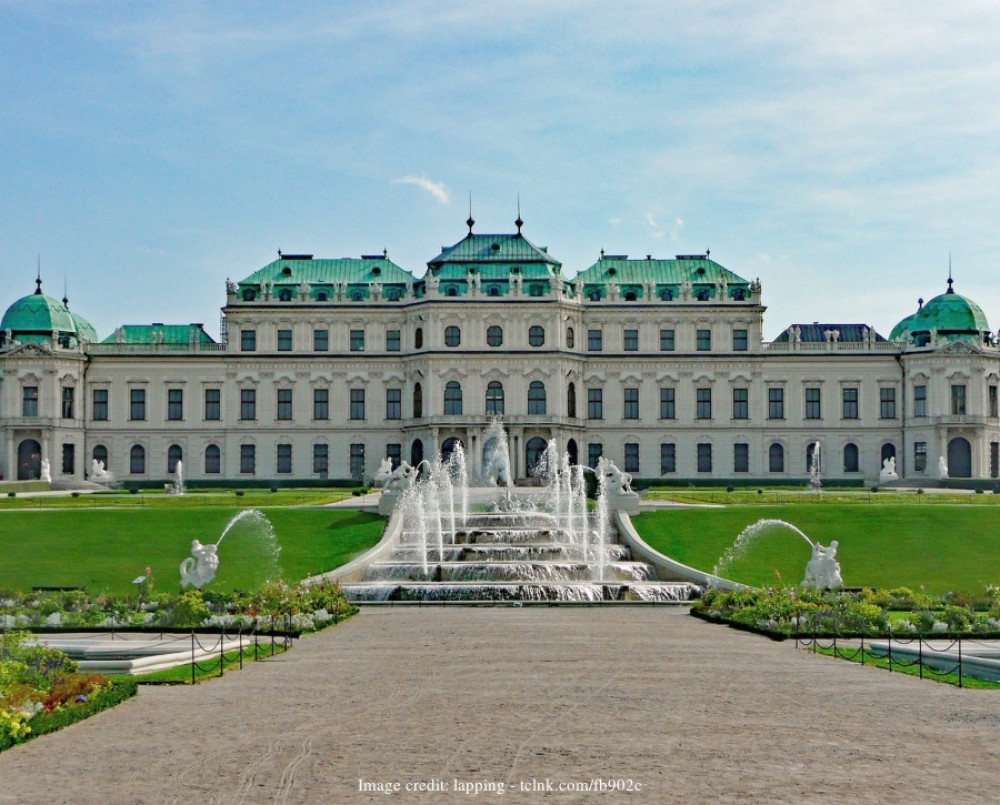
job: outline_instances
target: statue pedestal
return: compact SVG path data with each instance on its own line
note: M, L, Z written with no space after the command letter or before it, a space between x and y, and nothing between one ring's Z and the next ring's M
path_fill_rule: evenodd
M391 515L399 499L401 492L394 490L383 490L379 498L378 513L383 516L387 516Z
M631 516L639 514L640 496L634 492L626 493L608 493L607 498L608 502L608 506L611 511L620 511Z

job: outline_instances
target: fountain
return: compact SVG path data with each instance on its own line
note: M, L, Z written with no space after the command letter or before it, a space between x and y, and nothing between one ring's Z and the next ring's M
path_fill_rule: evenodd
M104 462L94 458L91 463L91 470L89 478L92 482L108 485L112 485L115 479L113 473L107 470Z
M277 562L280 549L276 541L273 528L268 520L260 511L253 509L246 509L235 515L226 526L216 543L203 544L197 539L192 540L191 556L185 558L180 565L181 587L191 586L199 590L214 579L219 566L218 548L229 532L238 524L251 521L256 527L254 534L260 537L259 542L263 549L259 564L262 580L277 577L280 572Z
M813 448L810 466L809 470L810 474L810 485L813 491L819 493L822 488L821 475L821 446L819 441L813 442Z
M183 463L179 458L176 463L175 472L175 478L173 482L169 484L165 484L165 493L170 494L183 495L187 491L183 479Z

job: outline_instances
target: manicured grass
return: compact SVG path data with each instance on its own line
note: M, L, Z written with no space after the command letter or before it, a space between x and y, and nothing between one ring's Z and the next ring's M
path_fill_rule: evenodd
M36 509L133 508L166 508L173 510L188 508L219 507L223 508L306 505L321 505L341 501L352 496L352 489L282 489L272 492L268 489L254 489L238 490L202 490L194 489L183 495L168 495L158 490L142 490L134 494L121 490L73 495L60 495L28 497L22 495L12 498L6 495L0 496L0 510L17 509Z
M189 554L192 539L216 543L230 519L241 510L231 506L100 509L91 508L0 512L0 588L27 590L34 586L85 588L92 592L128 592L134 579L151 566L156 591L173 591L179 588L179 564ZM261 508L272 524L281 549L279 563L284 578L291 582L340 566L376 543L384 528L384 518L352 510L313 508ZM210 587L222 590L250 589L259 582L268 562L266 541L254 533L251 522L238 524L225 538L219 548L220 568Z
M975 494L970 491L952 491L935 489L922 492L912 489L882 489L877 492L865 489L824 488L819 495L806 487L768 488L741 487L729 492L719 487L697 489L651 489L644 492L644 500L667 500L681 503L727 505L774 505L807 503L822 504L890 505L1000 505L1000 495L990 492Z
M644 513L632 519L641 536L657 550L695 568L711 572L722 555L744 528L763 518L778 519L794 524L813 540L827 545L833 540L839 541L838 555L846 587L907 587L933 594L956 590L979 591L986 585L1000 583L1000 508L994 506L960 505L869 506L803 503L796 505L675 509ZM755 586L775 585L778 571L782 584L798 584L810 555L809 545L788 529L770 528L751 543L744 557L732 564L725 576Z
M851 662L861 663L889 671L889 661L887 657L874 655L866 647L862 656L861 649L841 646L835 651L832 645L807 649L815 653ZM923 667L923 680L929 680L959 686L959 675L957 671L946 673L936 669ZM963 688L1000 690L1000 682L978 678L963 674L961 682ZM906 664L893 660L891 672L917 676L921 674L920 664Z
M226 673L239 670L241 666L241 651L237 648L224 654L223 674L220 674L218 656L201 660L196 664L194 684L207 680L217 678ZM191 664L188 664L146 674L129 677L141 684L162 684L166 683L191 684L192 679ZM258 648L257 660L263 660L284 653L286 649L279 638L273 645L262 640ZM242 664L255 662L253 643L242 650Z

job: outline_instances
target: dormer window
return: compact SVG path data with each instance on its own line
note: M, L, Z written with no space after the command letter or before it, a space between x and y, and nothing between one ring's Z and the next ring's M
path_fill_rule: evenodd
M697 293L697 301L708 301L710 297L708 289L700 289Z
M673 297L673 293L672 289L665 288L660 291L660 299L663 301L672 301Z
M287 288L282 288L279 293L279 300L287 302L292 300L292 291Z
M542 285L538 284L532 284L529 289L530 296L535 297L539 297L543 295L544 290Z
M601 292L598 288L589 292L588 297L590 301L595 302L600 301L601 297Z
M449 286L446 290L446 296L453 297L457 296L457 290L455 286Z
M400 293L399 289L394 288L390 288L387 293L387 299L390 301L398 301L400 298Z
M350 299L353 301L362 301L363 297L362 291L359 289L355 289L350 292Z
M256 297L256 292L251 289L244 289L242 296L243 301L254 301Z
M733 291L732 298L737 301L741 301L745 300L745 290L741 288L738 288Z
M326 291L318 291L316 295L316 301L328 301L328 295Z
M498 297L500 294L500 290L498 286L492 285L487 289L488 296L494 297Z
M634 290L630 290L625 292L625 297L624 297L626 301L637 301L637 295Z

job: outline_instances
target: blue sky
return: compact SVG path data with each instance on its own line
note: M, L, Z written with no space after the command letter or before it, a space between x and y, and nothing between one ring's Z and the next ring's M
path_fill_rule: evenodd
M733 272L763 281L768 339L793 321L867 322L885 334L923 299L944 291L950 254L958 291L980 303L994 327L1000 327L1000 47L1000 9L992 2L881 2L562 2L170 2L0 2L0 307L31 291L39 253L46 293L59 297L67 279L72 308L92 321L103 338L119 323L203 321L216 334L225 278L242 279L285 250L338 258L382 251L418 275L441 246L461 240L471 192L477 232L512 231L520 194L525 236L549 249L570 276L607 252L664 257L705 250Z

